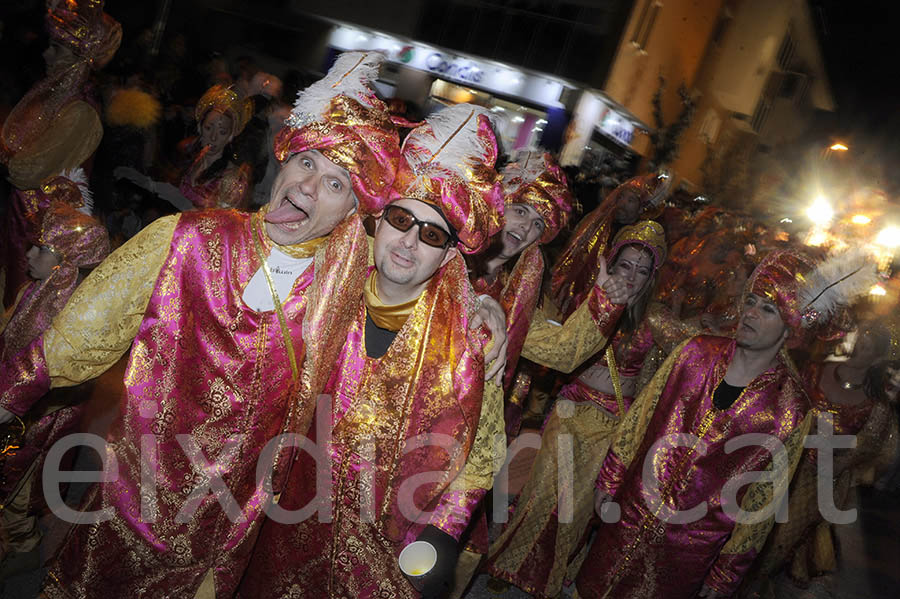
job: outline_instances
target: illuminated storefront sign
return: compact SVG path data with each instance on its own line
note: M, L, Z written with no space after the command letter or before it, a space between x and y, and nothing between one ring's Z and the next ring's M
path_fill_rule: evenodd
M431 52L425 60L425 65L428 70L439 74L446 78L465 82L480 83L484 77L484 71L473 61L465 59L457 59L451 58L448 60L441 52Z
M599 130L608 136L613 138L626 146L630 145L634 135L634 127L633 123L611 108L607 108L606 113L604 114L599 126Z
M389 60L411 68L432 73L440 78L457 83L475 85L487 91L508 96L526 98L541 105L557 107L562 106L560 98L565 87L562 82L553 78L529 74L512 67L471 57L459 55L425 45L398 39L385 34L365 32L348 26L338 26L331 32L328 45L340 50L377 50L385 52Z

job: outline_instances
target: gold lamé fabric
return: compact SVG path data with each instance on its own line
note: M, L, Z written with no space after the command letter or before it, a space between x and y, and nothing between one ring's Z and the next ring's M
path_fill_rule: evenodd
M314 431L317 443L322 443L331 426L331 492L325 495L330 519L323 519L321 512L295 524L280 524L270 519L264 523L249 567L238 596L257 599L267 597L358 597L413 598L419 596L399 570L396 557L429 523L458 538L476 505L493 482L493 444L500 438L498 458L504 456L502 391L496 385L484 382L482 339L471 339L466 326L474 301L461 256L457 256L435 275L384 356L378 360L365 357L365 309L362 303L329 387L333 401L331 418ZM294 465L278 505L289 510L297 510L314 498L315 459L303 452ZM440 439L456 441L448 452L433 446L417 447L415 440ZM411 511L401 511L399 493L404 484L412 485Z
M359 203L359 210L365 214L375 214L382 210L388 197L388 189L393 182L398 167L400 152L399 134L391 121L386 106L373 94L368 99L368 105L343 95L333 98L326 113L318 119L298 127L286 126L279 131L274 141L274 155L282 163L295 154L310 150L317 150L332 162L345 169L349 173L355 196Z
M103 11L103 0L60 0L52 10L48 10L45 19L50 39L68 48L82 60L95 69L103 68L112 58L122 41L122 28L119 23Z
M517 366L537 303L540 297L543 276L544 262L540 248L535 244L527 248L518 256L511 272L501 272L492 284L488 284L483 278L471 282L476 293L488 295L500 303L506 316L507 326L507 360L503 383L504 389L510 390Z
M586 554L585 542L593 512L594 485L604 456L615 435L621 417L615 397L592 389L577 381L562 389L541 432L541 445L526 484L519 496L510 522L490 549L486 568L492 576L507 581L537 597L556 598L562 590L563 584L574 579ZM624 397L625 406L630 405L632 398Z
M379 328L395 332L399 331L408 319L419 300L418 297L402 304L386 305L378 297L376 285L376 272L372 269L364 289L364 299L368 315Z
M263 246L265 235L261 218L233 211L183 213L176 221L157 277L151 281L146 308L127 321L139 323L125 376L126 397L121 414L111 429L108 452L117 457L118 478L91 486L81 506L85 509L112 508L112 518L102 523L73 525L51 569L45 592L47 596L192 597L211 572L216 596L231 597L242 574L265 507L271 500L270 488L255 475L262 447L282 432L306 432L316 399L336 361L365 279L366 238L358 215L342 221L285 298L281 298L286 324L283 330L275 311L256 312L243 303L242 292L262 263L253 240ZM229 490L238 519L229 518L213 494L202 492L214 471ZM150 470L156 485L148 488L141 462L141 446L148 443L153 449ZM93 300L122 291L113 283L116 270L101 268L106 281ZM282 484L285 456L276 447L275 490ZM287 343L293 344L301 368L299 380L292 376ZM217 463L214 470L194 464Z
M0 141L0 159L8 168L10 181L14 187L10 200L2 233L6 240L7 285L4 300L5 305L10 305L13 293L28 280L25 264L25 253L40 227L40 212L47 207L49 200L40 188L43 183L62 172L80 167L94 154L102 136L102 125L97 111L85 99L85 83L89 67L77 61L50 75L33 86L11 111L3 125Z
M576 581L579 595L586 598L613 597L694 597L704 583L726 597L734 592L751 565L772 526L772 517L755 524L737 524L723 510L722 486L741 473L771 469L772 453L761 445L751 445L725 453L725 442L745 433L760 433L777 437L787 449L787 472L792 475L800 456L803 440L811 422L808 402L799 379L785 355L781 353L777 365L756 377L728 410L719 410L712 405L713 392L723 379L736 347L733 339L700 335L683 343L669 358L631 406L605 459L597 482L599 488L613 496L621 511L621 520L601 526ZM780 499L786 488L786 481L776 489L768 483L751 483L741 488L730 507L753 511ZM690 433L706 443L705 453L699 441L649 452L656 440L673 433ZM703 517L689 524L665 520L675 510L688 510L705 501L708 509ZM646 485L658 480L658 495ZM646 463L649 473L641 476ZM645 501L658 496L658 502Z
M236 136L241 133L253 115L254 107L252 98L241 98L234 88L218 84L208 89L198 101L195 107L194 117L199 127L202 127L203 120L210 111L216 110L229 117L232 122L231 136Z
M229 208L243 210L248 208L252 189L250 165L246 163L236 164L231 163L222 171L214 177L201 183L198 179L203 175L199 172L203 156L208 149L204 148L181 179L179 190L193 205L197 209Z
M64 170L74 169L80 166L92 156L98 146L103 133L102 125L97 111L87 102L77 100L68 103L62 110L52 116L52 122L41 134L36 136L9 158L7 163L10 174L10 181L18 190L36 189L49 178L59 174Z
M46 330L12 358L0 362L0 394L7 409L22 415L52 387L73 386L100 375L117 362L129 348L137 333L156 280L168 253L173 231L178 221L175 216L158 219L114 252L77 287L68 302Z
M625 308L621 305L611 303L602 287L594 287L588 297L561 326L549 322L543 313L538 312L532 320L522 351L522 356L531 361L564 373L570 373L604 348L609 340Z
M653 272L658 271L665 261L667 252L667 243L664 228L658 222L651 220L640 220L631 225L627 225L620 230L613 239L608 256L613 259L624 245L637 244L650 250L654 258L654 265Z
M675 317L667 306L658 302L651 302L647 310L646 318L651 328L654 340L667 354L683 342L701 332L699 321L692 320L681 320Z
M746 284L746 293L753 293L761 297L768 298L776 304L782 318L791 331L786 343L787 348L797 348L807 340L807 329L802 325L806 306L801 305L800 291L805 281L804 275L815 267L815 262L808 256L796 250L778 250L769 253L752 273Z
M593 286L601 260L605 260L605 256L614 226L615 213L619 201L627 194L635 194L639 197L643 218L648 218L655 209L651 202L660 183L655 175L647 175L627 181L615 189L592 211L583 217L558 258L552 269L550 296L557 308L566 316L574 311Z

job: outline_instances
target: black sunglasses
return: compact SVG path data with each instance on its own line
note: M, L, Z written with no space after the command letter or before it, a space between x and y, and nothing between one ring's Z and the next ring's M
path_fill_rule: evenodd
M390 205L384 210L384 218L392 227L404 233L417 224L419 228L418 235L419 240L429 246L444 249L457 240L455 236L436 224L418 219L412 212L400 206Z

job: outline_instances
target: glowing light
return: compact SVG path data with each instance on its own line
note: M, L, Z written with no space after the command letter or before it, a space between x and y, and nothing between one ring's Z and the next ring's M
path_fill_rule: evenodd
M869 293L874 296L884 296L888 293L883 286L879 284L875 284L871 289Z
M779 221L779 222L783 224L789 224L793 223L793 220L791 218L787 217L783 218Z
M806 241L807 245L814 246L821 246L828 240L828 236L826 232L821 230L816 230L811 233Z
M849 148L845 145L839 142L834 144L828 148L833 151L848 151Z
M893 226L888 226L881 231L877 236L875 242L880 245L890 248L897 248L900 244L900 228Z
M826 225L831 221L834 215L833 209L825 197L820 195L815 200L813 204L807 209L807 215L816 225Z
M520 123L524 122L525 118L520 116L516 116L511 119L511 121L514 123Z
M857 214L852 217L851 222L857 225L866 225L871 222L871 218L865 215L861 214Z

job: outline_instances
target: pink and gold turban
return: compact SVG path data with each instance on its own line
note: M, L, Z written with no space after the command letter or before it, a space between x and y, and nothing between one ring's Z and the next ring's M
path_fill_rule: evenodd
M644 220L624 227L618 232L607 255L610 259L614 258L625 245L638 245L649 250L654 258L653 273L657 272L664 262L667 254L667 242L663 226L656 221Z
M102 261L109 253L109 238L106 230L100 222L79 210L67 201L53 201L44 216L42 228L38 240L39 245L49 248L59 257L62 262L78 268L95 265Z
M89 63L91 68L98 69L106 65L112 58L120 45L122 37L122 29L120 24L103 11L103 0L60 0L55 8L49 9L46 15L46 24L50 39L68 48L76 55Z
M631 179L615 188L609 195L606 201L610 201L614 207L620 196L629 193L635 193L639 199L641 212L661 205L668 193L671 179L667 174L648 173Z
M498 174L494 168L498 152L496 137L486 109L467 104L460 104L445 108L428 117L425 122L409 133L403 144L399 169L390 193L391 201L403 198L415 198L437 207L454 230L459 242L459 249L465 253L474 254L484 250L491 236L502 230L503 193Z
M788 348L798 347L805 341L806 333L803 323L805 308L801 299L801 290L805 282L805 275L815 267L815 261L810 257L795 250L780 250L771 252L761 261L748 280L745 295L751 293L768 299L775 303L784 322L790 328L791 332L786 344Z
M745 294L752 293L769 299L777 305L781 316L791 332L785 344L789 348L796 348L808 341L813 332L820 339L835 339L843 333L842 327L846 309L859 297L867 294L878 279L875 267L864 250L856 249L832 256L820 262L797 250L789 249L772 251L763 259L748 279Z
M567 225L573 207L574 197L568 186L568 182L564 172L548 153L543 154L528 152L503 169L503 184L505 195L505 204L526 204L535 209L544 220L545 229L539 241L543 244L548 243L554 239L561 229Z
M216 110L232 119L232 135L236 136L242 131L253 115L253 101L249 98L242 98L234 89L221 85L214 85L205 92L198 102L195 108L195 119L198 125L202 125L203 120L209 112Z
M63 308L78 285L79 268L95 265L105 259L109 252L109 240L106 229L95 219L76 207L85 203L81 193L87 190L65 176L59 176L44 186L53 198L43 217L41 230L34 244L49 248L59 258L59 263L43 281L34 281L23 295L6 329L6 350L12 355L23 349L35 338L48 328L53 319Z
M341 55L325 77L300 93L291 116L276 137L273 150L277 159L283 163L296 153L315 149L332 162L348 171L360 211L365 214L374 214L383 209L398 166L400 153L399 135L383 102L376 97L369 86L370 81L375 79L384 56L374 52L348 52Z

